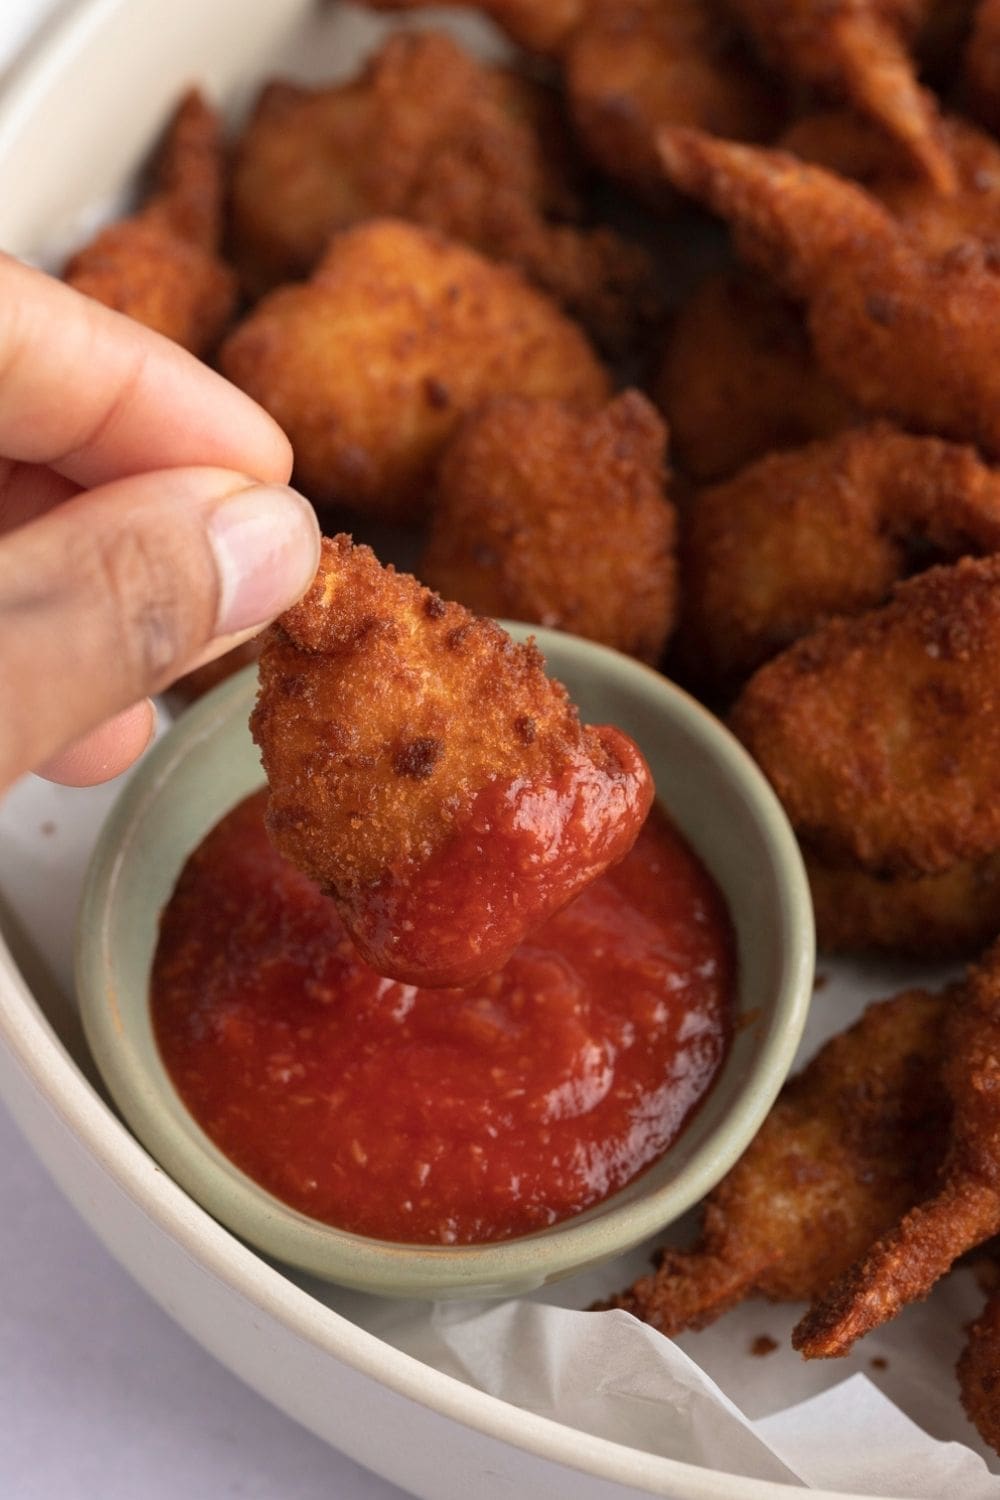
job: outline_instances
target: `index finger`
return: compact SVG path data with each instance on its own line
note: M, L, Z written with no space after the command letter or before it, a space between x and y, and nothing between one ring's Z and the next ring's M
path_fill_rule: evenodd
M196 465L236 469L266 483L286 483L292 470L291 448L280 428L256 403L180 347L38 271L0 253L0 454L23 462L47 464L81 486L90 487L146 471Z

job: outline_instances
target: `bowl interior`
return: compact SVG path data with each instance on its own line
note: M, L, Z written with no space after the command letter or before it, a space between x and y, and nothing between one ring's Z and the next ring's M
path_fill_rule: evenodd
M137 1136L175 1180L226 1226L266 1253L323 1277L366 1291L409 1296L492 1296L524 1292L629 1249L682 1214L726 1172L757 1129L790 1067L811 995L814 942L807 883L793 836L773 794L752 761L712 715L653 671L607 649L555 632L508 625L518 638L534 634L552 673L564 682L589 723L614 723L633 736L651 763L660 800L701 856L727 898L737 935L739 970L737 1025L729 1055L707 1099L666 1155L621 1192L568 1222L520 1239L484 1246L435 1247L388 1244L339 1231L300 1214L255 1185L214 1146L183 1106L160 1060L149 1019L148 986L159 921L184 862L211 826L264 780L246 724L256 688L256 670L251 667L193 706L149 756L118 801L99 839L85 887L78 932L77 977L87 1041L117 1105Z

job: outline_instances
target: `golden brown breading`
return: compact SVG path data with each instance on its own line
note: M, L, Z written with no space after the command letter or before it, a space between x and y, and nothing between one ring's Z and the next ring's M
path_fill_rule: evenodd
M654 307L652 266L645 253L608 228L585 230L570 222L580 213L571 148L553 93L507 69L483 64L444 34L392 35L355 80L318 90L274 82L263 91L238 146L233 185L234 238L245 283L254 294L311 271L332 233L374 216L392 215L422 223L495 259L511 262L614 346L624 342L633 323Z
M398 517L420 514L437 459L460 419L492 395L511 393L560 399L586 407L602 403L609 391L608 377L581 331L517 274L425 229L396 220L373 220L335 237L310 282L271 292L227 339L219 355L222 371L274 415L293 443L298 481L315 501L340 502L366 512Z
M913 874L943 872L960 860L977 860L1000 850L1000 557L994 556L931 569L897 588L888 606L851 618L833 620L757 670L733 708L730 724L770 779L799 835L831 861L856 860L870 870Z
M940 874L917 877L878 877L851 865L829 865L806 849L803 853L812 896L819 949L827 953L884 953L903 958L956 958L976 955L1000 930L1000 853L975 861L961 861Z
M761 1296L776 1302L818 1297L834 1278L927 1189L940 1153L936 1147L948 1114L939 1069L941 1025L946 1006L943 997L915 989L869 1007L853 1027L829 1039L804 1070L788 1082L742 1159L705 1199L702 1236L693 1250L664 1249L655 1272L612 1301L669 1335L705 1326L744 1297Z
M428 584L476 612L551 626L591 638L652 663L659 659L674 618L676 585L674 549L675 513L666 496L666 429L652 405L636 391L627 391L594 415L582 415L559 403L500 397L467 420L446 452L439 475L429 544L417 571Z
M576 27L592 7L603 0L449 0L452 5L482 12L498 25L514 42L530 51L549 56L558 56ZM391 12L419 10L438 7L442 0L363 0L369 8Z
M982 1312L969 1328L967 1341L956 1367L963 1408L985 1442L1000 1453L1000 1290L994 1290L988 1299Z
M733 11L756 41L763 57L793 79L849 102L861 113L878 122L890 136L899 141L913 161L940 190L947 191L955 185L952 166L939 134L939 119L933 95L919 87L907 43L932 7L927 0L808 0L728 0Z
M1000 280L992 267L993 249L987 242L969 241L940 255L922 246L919 238L864 189L787 154L716 140L699 131L671 129L660 133L660 150L672 183L698 197L730 221L740 249L750 262L771 273L790 295L806 303L809 331L819 363L861 407L910 426L978 444L993 454L1000 454L1000 362L996 358L994 329L1000 324Z
M807 1357L837 1357L847 1353L859 1337L890 1320L909 1302L922 1300L961 1255L985 1242L1000 1230L1000 942L969 973L950 1006L943 1030L943 1081L952 1106L946 1138L947 1147L932 1194L905 1213L858 1262L838 1279L793 1330L793 1345Z
M914 571L915 560L954 559L966 553L1000 553L1000 473L986 466L972 448L903 433L885 423L876 423L797 449L764 458L721 485L703 491L685 508L682 529L684 604L676 649L690 679L722 693L733 689L760 664L834 615L855 614L884 602L894 584Z
M683 471L700 483L724 478L768 452L825 437L851 424L857 415L851 402L816 364L799 310L759 275L736 268L709 276L680 306L668 339L663 362L652 393L669 420L674 457Z
M956 172L954 191L943 193L925 179L913 175L898 148L867 123L842 111L804 117L788 130L777 144L804 160L861 183L888 208L926 255L958 254L969 241L995 245L1000 236L1000 142L956 116L943 117L939 133Z
M235 275L218 255L222 213L224 156L219 117L195 90L184 97L169 127L155 174L153 194L138 214L108 226L68 261L63 278L78 290L204 356L213 349L234 312L236 297Z
M372 552L342 536L324 542L320 571L310 591L270 631L260 662L260 693L251 723L270 785L267 826L281 852L333 896L358 947L378 972L425 985L458 984L496 970L520 940L629 849L653 800L650 773L637 749L618 730L584 728L563 687L546 677L541 656L533 646L517 646L502 630L379 563Z
M594 6L568 40L563 59L569 103L582 140L593 159L612 176L655 200L663 198L663 181L656 150L656 133L666 125L695 125L737 139L760 140L773 138L785 115L779 89L759 75L741 50L719 0L619 0Z
M965 102L971 114L994 132L1000 131L1000 0L980 0L975 12L971 34L968 39L964 59Z

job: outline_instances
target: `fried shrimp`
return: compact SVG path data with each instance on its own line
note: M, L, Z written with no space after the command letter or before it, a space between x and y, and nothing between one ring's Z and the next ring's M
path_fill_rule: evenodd
M971 971L949 1009L942 1038L943 1080L952 1106L946 1152L932 1193L904 1214L826 1292L793 1331L793 1345L809 1358L845 1355L859 1337L893 1318L907 1303L923 1299L960 1256L1000 1232L1000 947L997 943Z
M572 149L552 92L506 68L484 65L445 34L392 35L356 79L329 87L307 88L284 82L271 83L262 93L238 146L233 183L234 238L245 283L254 293L311 271L333 233L374 216L391 215L421 223L496 259L512 263L612 344L623 341L632 323L654 306L652 266L645 253L608 228L585 229L573 222L581 214Z
M139 212L100 231L93 241L76 252L64 268L64 279L79 291L161 333L202 357L213 349L234 312L236 297L236 276L218 255L222 227L224 155L218 114L194 90L183 99L169 127L155 171L152 195Z
M831 435L856 421L856 408L816 363L799 310L759 275L735 267L708 277L682 304L675 317L652 393L670 423L672 449L680 469L701 484L727 477L766 453Z
M912 161L940 191L950 191L954 185L954 168L940 137L940 122L933 95L919 87L907 43L931 9L928 0L785 0L730 0L731 7L756 42L765 59L795 80L849 103L860 113L873 119L904 148Z
M298 482L316 502L339 502L368 513L399 517L420 515L439 455L462 417L492 395L515 393L531 397L554 397L586 408L604 402L610 389L607 375L582 332L519 275L425 229L396 220L373 220L335 237L310 282L273 291L226 340L219 355L222 371L274 415L294 445Z
M822 856L833 861L856 860L871 871L903 874L940 873L962 860L979 860L1000 850L1000 556L933 568L896 588L891 603L856 617L834 619L759 669L746 685L731 714L731 725L769 777L799 835Z
M582 140L593 160L613 177L655 199L663 197L663 182L656 149L656 133L666 125L695 125L736 139L767 140L780 130L784 115L779 91L756 71L740 47L719 0L625 0L615 4L595 4L570 38L563 59L570 108Z
M978 444L992 454L1000 454L1000 362L996 358L994 329L1000 324L1000 282L992 265L992 246L972 240L938 255L863 188L786 154L717 140L699 131L672 129L660 133L660 150L671 181L727 218L733 227L738 247L750 262L771 274L790 296L805 303L810 336L819 363L862 408L910 426Z
M541 656L533 646L518 646L499 628L423 588L415 579L379 565L373 553L342 536L324 543L320 573L305 598L271 629L260 661L261 688L251 725L269 781L268 828L279 850L331 895L363 956L380 973L428 987L463 983L497 970L520 940L629 850L652 803L650 770L634 744L616 729L583 727L562 686L546 677Z
M940 133L956 171L954 190L944 194L926 180L912 175L898 149L865 122L842 111L804 117L785 133L778 145L806 161L863 184L887 208L926 255L964 255L962 247L979 242L994 247L1000 238L1000 142L957 116L944 116Z
M559 403L500 398L469 418L447 450L438 478L430 539L418 571L426 583L478 613L534 622L573 632L653 663L660 657L673 621L676 589L674 549L675 514L666 494L666 428L650 403L636 391L628 391L592 415L584 416Z
M939 1156L938 1141L948 1111L938 1069L944 998L918 989L870 1006L854 1026L829 1040L802 1072L788 1082L742 1159L705 1199L702 1237L692 1250L663 1249L656 1270L608 1304L628 1310L668 1335L705 1326L747 1296L789 1301L814 1299L928 1188Z
M759 461L722 485L702 491L685 510L683 530L684 608L677 648L693 679L721 692L734 688L763 662L834 615L856 614L885 601L893 584L914 571L915 560L954 559L966 553L1000 553L1000 473L985 465L971 448L904 433L882 422Z
M1000 852L976 861L960 861L941 873L919 877L879 877L852 865L833 865L821 860L807 849L803 852L814 908L818 947L826 953L886 953L897 957L935 959L969 957L977 953L1000 931Z

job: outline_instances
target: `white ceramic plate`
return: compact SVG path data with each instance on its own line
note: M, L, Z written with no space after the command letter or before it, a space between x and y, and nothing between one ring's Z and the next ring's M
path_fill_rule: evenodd
M543 1495L554 1500L619 1500L649 1493L681 1500L778 1500L801 1491L701 1469L600 1439L504 1403L416 1361L346 1320L241 1244L204 1213L154 1164L89 1083L74 1016L37 978L30 986L7 946L0 942L0 1094L62 1189L119 1261L190 1334L264 1396L348 1455L427 1500L496 1500ZM342 46L316 50L316 73L348 72L380 27L353 14L316 16L306 0L80 0L51 23L0 99L0 245L43 263L77 239L91 214L113 201L150 146L182 88L196 79L237 105L260 74L275 71L292 36L299 35L298 58L311 55L301 44L302 29L322 23L327 39L335 27Z

